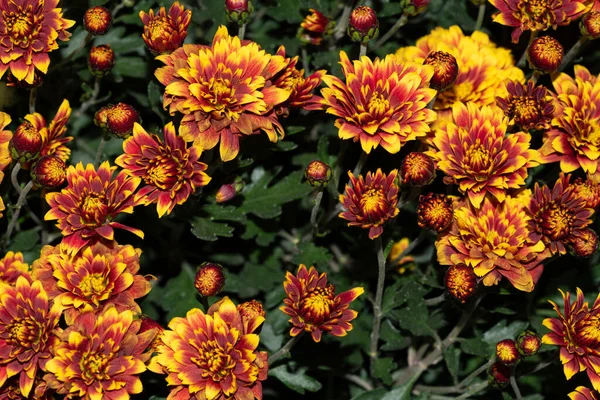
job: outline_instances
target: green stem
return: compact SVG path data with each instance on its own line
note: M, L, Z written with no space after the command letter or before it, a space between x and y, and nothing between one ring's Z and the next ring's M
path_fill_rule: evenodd
M342 38L346 33L347 28L349 23L349 18L353 8L355 0L348 0L345 5L341 15L336 24L335 32L334 32L333 36L336 41Z
M303 335L304 331L296 336L291 338L288 342L268 358L269 365L273 364L281 358L284 357L289 357L291 348L298 342Z
M515 394L516 398L516 400L522 400L522 396L518 387L514 373L514 366L511 371L510 382L512 388Z
M379 48L389 40L400 28L406 24L408 20L408 16L406 14L402 14L400 17L388 32L378 40L375 44L372 49L375 50Z
M79 109L76 111L75 116L79 117L83 115L89 108L97 103L97 100L100 90L101 77L96 76L94 83L93 91L91 97L80 105Z
M352 174L356 177L361 174L368 157L368 153L362 151L359 159L354 169L353 170Z
M314 233L318 232L318 228L317 217L320 206L323 196L324 191L320 190L317 194L311 213L310 222L313 232Z
M31 114L35 113L36 109L36 101L38 88L36 87L32 88L31 88L30 92L29 101L29 113Z
M105 147L107 140L107 135L103 134L96 153L94 164L97 168L98 167L102 158L103 151Z
M368 49L368 45L366 44L362 44L361 42L360 46L359 59L361 59L364 55L365 57Z
M558 70L558 71L562 71L568 64L570 64L575 57L580 51L584 44L586 44L588 40L586 36L581 36L579 40L574 44L564 57L562 62Z
M244 40L247 24L245 23L240 25L239 24L238 36L240 40Z
M530 36L529 41L526 48L525 49L518 62L517 65L518 68L522 68L525 67L527 56L527 52L534 39L537 37L538 32L533 30L530 32Z
M480 30L483 24L483 21L485 16L486 6L486 2L483 2L479 7L478 14L476 22L474 29L476 31Z
M20 194L12 216L5 234L5 242L8 242L13 231L16 226L20 213L21 209L25 203L27 195L32 188L34 183L32 179L22 190Z
M21 194L22 190L17 178L18 178L18 174L21 169L21 165L18 161L13 168L11 172L11 182L17 193L17 194Z
M370 367L371 375L374 374L375 363L378 357L378 344L380 333L382 314L381 306L382 306L384 283L385 283L386 262L381 237L376 238L376 245L378 268L378 276L375 300L373 306L374 317L373 318L373 326L370 338Z

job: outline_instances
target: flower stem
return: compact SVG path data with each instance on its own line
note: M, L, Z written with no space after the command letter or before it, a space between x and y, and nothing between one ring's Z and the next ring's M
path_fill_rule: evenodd
M583 46L583 45L587 43L588 40L586 36L581 36L579 40L574 44L564 57L562 62L558 70L558 71L562 71L568 64L572 62L572 61L579 52Z
M378 40L375 44L372 49L375 50L379 48L389 40L400 28L406 24L408 20L408 16L406 14L402 14L400 17L388 32Z
M36 109L37 88L38 87L33 87L35 88L31 88L30 92L29 101L29 113L31 114L35 113Z
M353 8L355 0L348 0L345 5L341 15L336 24L335 32L334 32L333 36L336 41L342 38L346 33L347 28L349 23L349 18Z
M97 103L97 98L99 94L100 90L101 77L97 76L96 77L94 82L94 86L92 94L90 98L81 104L80 108L79 108L75 114L78 118L79 117L85 113L86 110L92 106Z
M529 41L526 48L525 49L518 62L517 65L518 68L522 68L525 67L527 56L527 52L534 39L537 37L538 31L531 30L530 35Z
M13 168L11 172L11 181L13 186L18 194L20 194L22 190L19 183L17 178L18 176L19 171L21 170L21 166L20 162L17 162Z
M107 135L103 134L96 153L94 164L97 168L99 165L102 158L103 151L105 147L107 140Z
M293 337L283 346L268 358L269 365L273 364L281 358L289 356L291 348L298 342L303 335L304 331L297 335Z
M359 175L362 171L366 162L368 157L368 153L362 151L359 159L352 173L355 177Z
M324 191L322 190L321 190L317 193L311 213L310 222L313 232L314 233L318 232L318 229L317 216L323 196Z
M486 7L486 2L485 2L480 5L479 6L478 14L476 22L474 29L476 31L480 30L482 26L485 15Z
M510 383L513 390L515 394L516 398L516 400L522 400L522 396L518 387L514 373L514 368L512 368L510 378Z
M418 246L425 237L427 232L426 230L421 230L421 231L418 237L414 240L394 259L390 262L390 266L393 267L397 263L404 257L408 255L412 250Z
M383 292L385 279L386 265L381 237L376 238L376 245L378 268L378 276L375 300L373 307L374 309L373 326L370 338L370 351L369 355L371 360L370 367L371 375L373 375L376 361L378 357L378 344L380 332L382 313L381 307L383 298Z
M21 209L25 203L27 195L33 186L33 179L27 183L27 184L21 191L15 207L14 212L9 223L7 230L5 234L5 239L6 243L9 239L17 223L20 213Z
M247 24L245 23L240 25L239 24L238 36L240 40L244 40Z
M360 46L359 59L366 55L368 47L368 45L366 44L362 44L361 42Z

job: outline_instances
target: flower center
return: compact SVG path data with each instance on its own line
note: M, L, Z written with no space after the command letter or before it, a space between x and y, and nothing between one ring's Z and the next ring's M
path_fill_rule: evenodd
M306 297L300 302L300 307L302 318L311 324L318 325L329 319L334 303L334 294L335 290L334 285L330 284L325 287L319 287L308 293Z
M513 98L508 113L509 116L513 116L517 124L521 126L525 125L534 124L539 120L542 114L542 109L532 96L522 96Z
M34 15L32 5L29 5L25 10L20 5L18 8L18 12L10 12L3 11L2 16L6 26L5 33L9 36L12 43L23 48L29 47L32 41L37 37L41 27L41 22L43 19L43 15L39 16Z
M573 119L576 130L575 135L570 135L569 139L572 144L573 142L573 147L581 153L585 154L585 149L579 149L583 145L593 146L596 151L600 146L600 125L592 118L579 112Z
M532 26L543 26L555 20L555 16L550 7L548 0L521 0L518 7L519 7L523 15L520 17L531 22ZM560 0L558 3L562 3Z
M373 115L378 116L384 114L390 108L389 101L381 94L374 94L369 101L368 108L369 113Z
M541 220L541 226L546 236L547 236L553 241L559 241L565 239L570 235L575 217L572 211L563 205L558 205L552 202L542 213L540 218Z
M163 38L167 38L173 30L170 25L168 20L164 17L157 17L150 22L148 28L150 32L150 38L152 41Z
M86 385L91 385L95 381L109 380L111 378L108 374L109 363L110 359L105 354L97 353L85 353L80 362L80 368L82 372L82 377Z
M214 106L216 110L223 110L227 106L231 104L234 96L234 88L231 87L231 83L229 80L220 78L216 79L213 78L209 83L209 89L213 96L210 102Z
M476 181L483 181L487 179L489 175L489 171L492 166L492 158L488 149L482 145L479 139L477 139L476 143L471 145L468 149L465 149L465 161L467 170ZM465 148L468 145L464 144Z
M7 343L12 346L18 348L17 352L21 353L23 350L30 349L33 347L39 347L43 330L40 324L32 318L29 317L25 318L16 318L7 326L6 330L8 333L8 338Z
M382 188L370 188L365 191L360 201L360 205L361 209L365 216L371 220L378 220L385 211L386 206L388 205Z
M80 203L80 208L84 222L84 223L94 225L102 225L106 220L107 208L106 200L103 194L97 193L84 193Z
M592 345L597 346L600 342L600 320L597 316L593 316L588 315L584 320L582 328L579 331L579 339L580 344L588 346Z
M225 348L220 347L216 340L203 342L200 349L198 357L192 359L202 370L202 374L203 378L209 378L216 382L220 381L232 373L232 371L236 364L235 360L232 359L230 353L233 349L233 345L230 343L225 344Z
M180 173L179 165L171 158L163 156L159 156L149 161L148 169L146 169L146 174L143 178L146 184L154 186L161 190L168 190L172 188L178 180Z
M83 297L90 298L96 295L103 293L106 287L106 280L103 275L98 273L94 273L86 276L82 279L79 285L79 289L81 290Z

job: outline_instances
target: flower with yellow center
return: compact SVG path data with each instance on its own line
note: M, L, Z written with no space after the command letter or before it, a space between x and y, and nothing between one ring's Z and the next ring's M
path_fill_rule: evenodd
M159 11L155 14L152 8L148 14L143 11L138 12L144 27L142 37L147 46L153 54L167 54L172 52L181 46L187 35L188 27L191 21L192 14L191 10L187 10L177 1L170 6L168 13L164 7L160 7Z
M283 285L287 296L284 300L284 306L279 308L292 318L288 321L293 325L290 331L290 336L296 336L304 331L310 332L314 342L319 342L324 332L338 337L345 336L352 328L351 321L358 316L357 312L349 309L350 303L364 292L364 288L358 287L335 295L335 285L327 283L327 277L326 273L319 274L313 266L308 269L301 263L295 276L291 272L286 272L286 280Z
M553 117L554 107L552 100L547 89L542 86L536 86L531 79L526 85L518 82L510 81L506 84L507 94L503 97L496 97L497 105L503 110L505 115L509 118L509 125L526 132L533 130L544 130L550 128L550 123Z
M29 281L31 281L30 270L29 265L24 262L23 254L19 252L8 251L0 261L0 282L14 286L19 276L24 276Z
M67 41L71 34L65 30L74 25L75 21L69 20L62 17L62 9L56 8L59 0L5 0L0 2L0 79L10 69L13 76L19 81L23 80L30 84L34 82L36 69L46 74L50 63L49 52L58 49L57 39Z

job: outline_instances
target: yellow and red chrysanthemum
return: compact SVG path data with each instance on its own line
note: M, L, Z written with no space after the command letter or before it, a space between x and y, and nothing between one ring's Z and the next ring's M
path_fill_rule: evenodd
M165 7L161 7L155 15L154 10L151 9L148 14L143 11L138 12L144 26L142 37L144 41L153 54L171 53L182 45L187 35L187 30L191 21L192 13L190 10L186 10L177 0L169 9L168 14Z
M119 245L115 242L98 241L92 245L86 246L75 255L70 255L67 248L61 245L55 246L45 246L42 250L40 259L36 260L32 266L34 279L41 281L49 296L53 301L61 305L67 323L71 324L78 314L88 311L95 311L109 304L114 305L118 311L129 309L134 311L141 312L135 300L144 296L151 290L150 282L143 276L138 273L140 267L139 262L140 250L128 245Z
M383 225L389 220L397 216L399 209L397 208L399 188L395 182L398 170L393 170L387 175L382 173L380 168L375 173L367 172L366 179L361 175L357 178L349 171L350 183L346 186L344 194L340 195L339 200L345 209L338 216L349 221L348 226L359 226L369 230L369 238L374 239L380 236L383 232Z
M387 258L389 262L393 264L397 269L398 273L403 274L407 272L415 269L414 257L408 254L403 253L409 248L410 242L409 238L404 237L399 241L394 243Z
M354 320L358 315L356 311L349 309L350 304L365 291L361 286L335 295L335 286L327 282L327 277L326 273L319 274L313 266L308 269L301 263L296 274L286 272L286 280L283 284L287 296L284 300L285 305L280 308L283 312L291 317L289 321L292 325L290 336L296 336L304 331L309 332L315 342L319 342L324 332L339 337L345 336L352 328L350 321Z
M567 174L581 167L586 173L593 174L597 173L600 154L600 79L592 75L584 66L576 65L574 69L575 73L575 79L563 73L553 80L553 85L557 94L555 101L555 114L552 124L555 128L545 132L543 145L540 150L542 156L541 161L547 163L559 161L561 170Z
M30 269L28 264L24 262L23 255L21 252L8 251L0 261L0 283L4 283L14 286L19 276L24 276L29 281L31 281Z
M582 386L578 386L576 390L572 392L568 395L571 400L600 400L600 394L596 391Z
M46 371L47 363L51 356L50 350L59 342L55 332L60 316L60 307L56 304L52 306L45 291L39 281L31 283L24 277L18 277L14 287L0 281L0 388L12 377L19 377L19 388L22 395L27 398L32 389L37 371Z
M173 116L177 111L183 115L178 134L185 140L210 150L220 142L220 156L223 161L229 161L236 157L239 152L239 138L243 135L251 135L264 131L273 143L284 136L283 128L279 122L274 109L289 98L291 92L271 84L270 79L286 67L285 59L281 56L268 54L254 42L246 41L242 42L237 36L230 36L225 26L221 26L216 33L211 46L185 46L171 55L161 55L157 58L168 66L157 69L155 74L159 81L166 86L163 98L163 104Z
M579 197L583 199L585 203L587 208L592 208L590 209L597 210L600 206L600 183L596 182L589 178L585 180L581 178L577 178L571 185L573 189L575 196Z
M3 112L0 112L0 183L2 183L4 176L3 170L12 162L12 158L8 148L9 143L12 137L12 132L4 129L11 123L11 117L7 114ZM5 206L3 201L0 196L0 219L3 215L1 212L5 210Z
M564 303L564 315L559 309L558 305L552 301L550 301L558 315L558 318L548 318L543 321L543 325L551 331L543 336L541 343L560 346L560 358L567 381L578 372L586 371L589 378L595 390L600 390L600 374L596 371L600 371L600 329L598 323L600 319L600 293L590 309L588 302L584 301L584 293L577 287L577 302L571 303L570 292L565 293L559 289L563 297Z
M388 55L382 60L377 58L373 61L364 55L360 60L350 61L345 52L340 51L340 61L346 82L332 75L324 75L323 82L329 87L320 90L324 98L323 103L328 113L339 117L334 124L339 130L339 137L343 139L351 139L355 142L360 141L363 150L367 153L380 145L389 153L397 153L406 142L425 136L430 130L430 124L436 120L436 113L426 107L437 92L429 87L429 82L433 74L433 67L420 65L412 62L404 61L393 55Z
M116 159L115 163L124 169L125 173L130 176L142 178L145 185L135 194L136 203L147 205L156 203L159 217L171 213L176 204L183 204L197 188L207 185L211 179L205 172L207 165L199 161L202 149L195 145L187 147L185 141L176 134L173 123L168 123L164 128L164 144L157 135L149 135L142 126L136 123L133 130L133 136L124 141L123 146L124 153Z
M569 25L572 21L577 19L590 10L592 4L592 0L489 0L489 2L497 8L498 12L493 15L494 22L513 27L512 38L513 43L517 43L522 33L529 30L537 32L546 30L551 27L555 29L559 26Z
M75 21L69 20L62 17L62 9L56 7L60 0L0 0L0 79L10 69L13 76L19 81L24 80L29 84L33 83L36 69L43 73L47 73L50 62L48 53L58 48L57 39L64 41L68 40L71 34L65 30L74 25Z
M505 136L509 121L496 106L484 106L480 109L473 103L455 103L452 108L452 121L442 121L432 141L433 149L427 153L437 162L437 167L448 176L450 181L459 185L459 190L467 195L471 204L478 208L486 195L491 194L500 202L504 201L507 190L519 188L524 185L528 174L527 169L539 164L535 160L538 154L536 150L530 149L530 134L521 132Z
M518 82L510 81L506 84L507 92L506 97L496 97L496 104L501 108L509 119L509 124L520 130L527 132L531 130L544 130L550 128L550 124L553 116L554 108L551 98L547 89L542 86L536 86L532 80L528 80L527 85Z
M134 192L140 183L141 178L127 176L124 171L120 171L113 179L112 175L117 167L111 167L108 161L101 163L97 172L92 164L88 164L85 168L81 162L74 166L70 166L67 171L67 186L59 192L46 193L46 200L51 208L45 215L45 220L58 220L57 225L64 237L62 243L68 247L70 253L75 253L93 239L100 237L109 240L114 240L114 228L125 229L143 238L143 232L115 221L115 217L121 213L132 213L135 205L134 198Z
M317 46L321 44L325 36L331 33L335 25L335 21L331 20L316 9L309 9L310 14L306 16L302 23L301 23L296 36L302 41Z
M573 186L569 184L570 176L561 173L552 190L546 185L540 186L536 181L533 195L529 206L529 210L532 217L529 222L530 230L530 239L534 241L542 240L548 248L552 254L565 254L567 244L578 237L583 237L585 233L584 229L592 222L590 218L593 214L593 209L587 207L585 199L575 194Z
M528 225L530 218L527 213L526 207L529 200L530 193L526 190L517 197L506 197L505 202L498 204L486 197L478 209L464 202L455 202L454 221L449 231L439 237L435 244L439 263L443 265L457 265L464 264L472 268L477 276L482 280L484 285L489 286L495 285L503 278L507 278L515 288L528 292L532 291L543 270L542 260L548 257L543 241L531 241Z
M142 393L142 384L138 376L146 370L145 362L152 355L146 350L157 332L152 329L139 334L141 319L135 319L132 311L126 310L119 312L113 307L109 307L100 313L86 312L78 315L74 323L60 334L61 341L53 348L53 357L46 365L47 373L44 378L48 386L67 398L98 399L129 399L129 394Z
M480 106L494 104L496 96L502 96L506 94L506 82L510 80L521 82L525 81L523 72L515 66L510 50L497 47L484 32L476 31L470 36L466 36L458 26L453 26L447 29L439 27L433 30L430 34L419 39L415 46L400 48L396 54L400 60L419 62L423 62L431 52L443 51L455 57L458 65L458 75L453 86L437 95L433 109L439 112L449 110L455 102L473 102ZM438 116L444 117L444 113Z
M264 317L256 314L254 323L244 323L242 318L234 303L226 297L210 307L206 314L199 309L191 309L184 318L173 318L169 324L169 329L162 333L162 344L158 344L158 355L153 358L149 369L155 372L168 374L167 379L168 386L175 386L167 399L210 399L214 400L241 399L247 400L262 399L262 383L267 377L268 364L266 352L257 351L259 336L253 331L264 322Z

